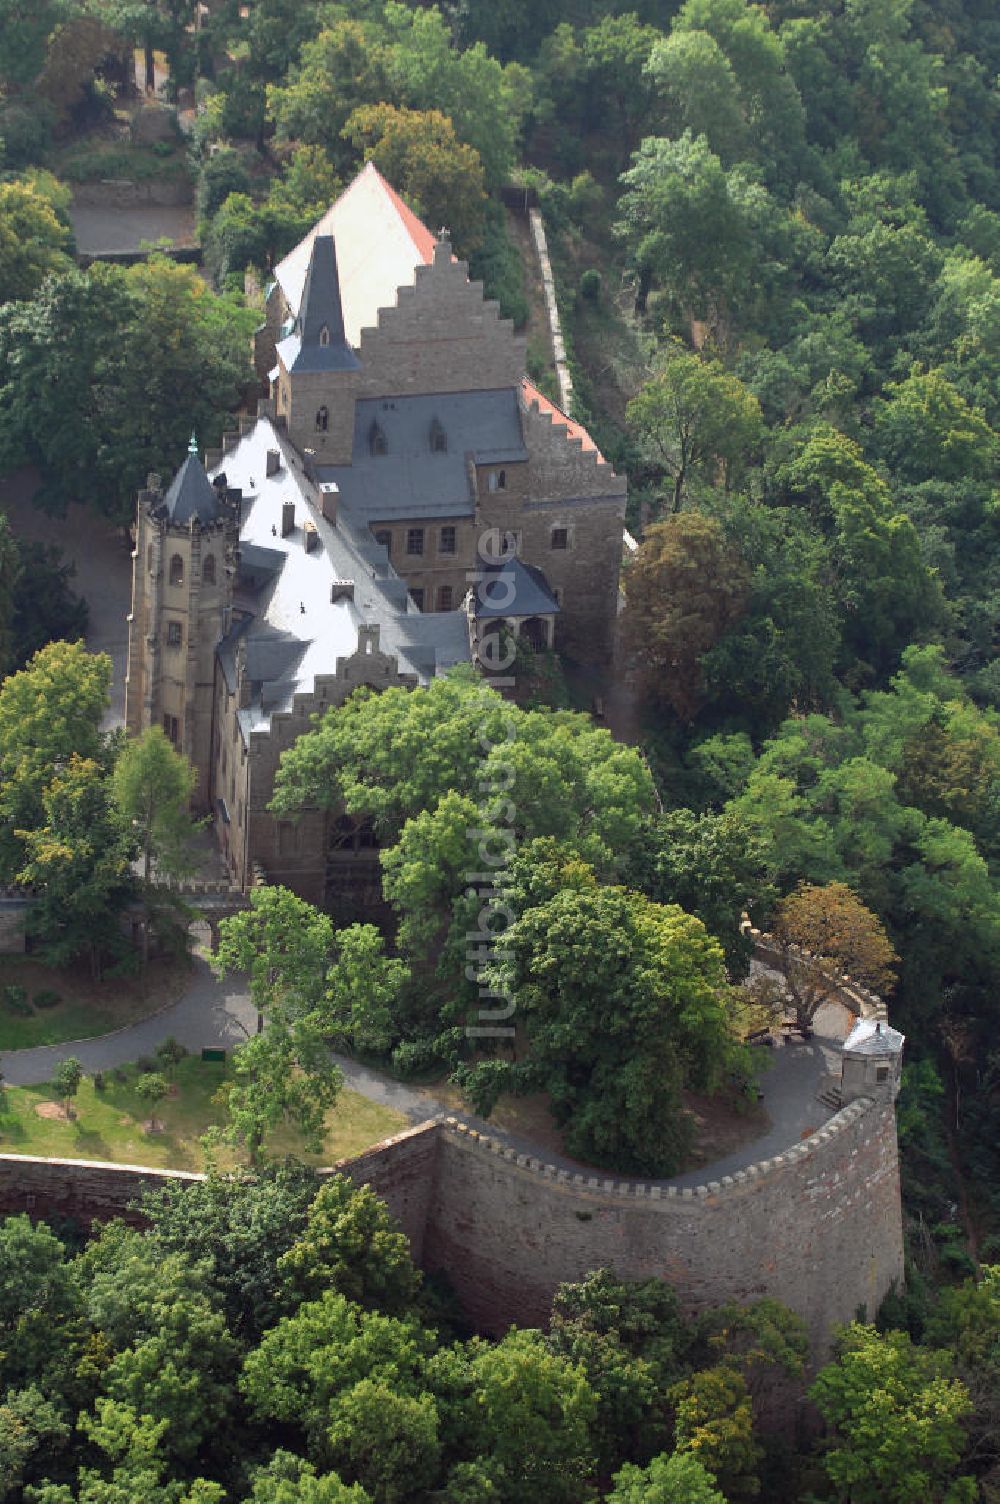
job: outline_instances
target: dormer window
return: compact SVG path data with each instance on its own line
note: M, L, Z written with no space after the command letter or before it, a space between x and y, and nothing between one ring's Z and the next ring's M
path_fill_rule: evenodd
M320 346L329 346L330 342L330 333L328 325L324 324L320 328L318 340Z
M369 443L370 453L374 456L383 456L387 454L388 450L386 435L377 421L373 421L369 430Z
M430 426L430 445L432 453L446 453L448 448L446 431L435 417Z
M329 415L328 408L324 405L317 410L315 421L316 431L325 433L328 429Z

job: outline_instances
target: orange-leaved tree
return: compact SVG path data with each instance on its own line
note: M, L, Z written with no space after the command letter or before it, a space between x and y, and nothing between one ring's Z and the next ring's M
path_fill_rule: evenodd
M777 904L772 930L779 947L779 966L791 997L799 1026L808 1034L819 1007L839 991L841 974L876 993L890 990L894 984L897 955L880 920L844 882L832 882L822 886L804 883Z

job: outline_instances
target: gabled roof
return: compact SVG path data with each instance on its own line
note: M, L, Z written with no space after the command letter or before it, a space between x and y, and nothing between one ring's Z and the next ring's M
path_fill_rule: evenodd
M516 558L493 565L485 566L475 594L475 613L478 618L505 618L555 615L560 610L543 572L537 567ZM499 588L493 590L493 581Z
M470 486L468 465L470 457L477 463L510 463L527 460L515 387L471 391L357 400L351 465L317 467L318 480L337 484L343 506L362 524L393 519L442 519L473 515L476 500ZM442 451L432 447L432 428L444 433L446 444ZM373 453L373 431L376 427L385 443L381 453Z
M197 453L189 452L166 493L164 503L171 521L176 524L188 524L194 517L204 524L218 521L220 513L219 496L208 478Z
M413 284L417 266L433 262L435 238L370 161L304 238L277 266L274 274L293 313L299 314L314 240L319 236L332 236L336 241L345 337L353 348L359 347L361 329L376 325L379 308L395 305L398 287Z
M289 371L314 371L356 369L359 362L345 339L335 240L331 235L316 235L313 241L300 307L293 333L280 342L277 352Z

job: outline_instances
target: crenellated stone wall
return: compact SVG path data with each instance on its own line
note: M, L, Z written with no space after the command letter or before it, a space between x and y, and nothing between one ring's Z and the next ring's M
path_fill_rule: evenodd
M685 1310L692 1313L712 1304L774 1296L796 1310L808 1323L814 1359L823 1358L834 1323L851 1320L861 1305L872 1316L891 1283L902 1279L903 1259L895 1117L891 1106L864 1098L850 1104L809 1138L734 1175L690 1188L563 1171L454 1121L428 1123L396 1136L335 1167L381 1195L400 1222L422 1267L446 1272L471 1320L485 1331L545 1323L556 1287L606 1263L626 1278L663 1277L675 1287ZM0 1211L99 1219L123 1214L145 1185L199 1177L135 1167L1 1155Z

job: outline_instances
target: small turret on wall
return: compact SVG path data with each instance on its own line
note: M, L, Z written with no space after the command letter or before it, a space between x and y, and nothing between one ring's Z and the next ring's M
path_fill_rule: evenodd
M240 494L227 488L223 476L213 484L201 464L193 436L188 455L165 494L158 476L152 476L139 496L133 570L133 604L129 624L129 651L126 684L126 726L133 736L153 725L161 726L174 745L190 759L198 774L192 804L200 812L208 809L215 649L229 627L232 602L232 572L227 565L239 533Z
M842 1046L841 1067L841 1100L845 1105L861 1097L868 1097L878 1101L895 1102L900 1086L904 1036L881 1018L860 1017Z

